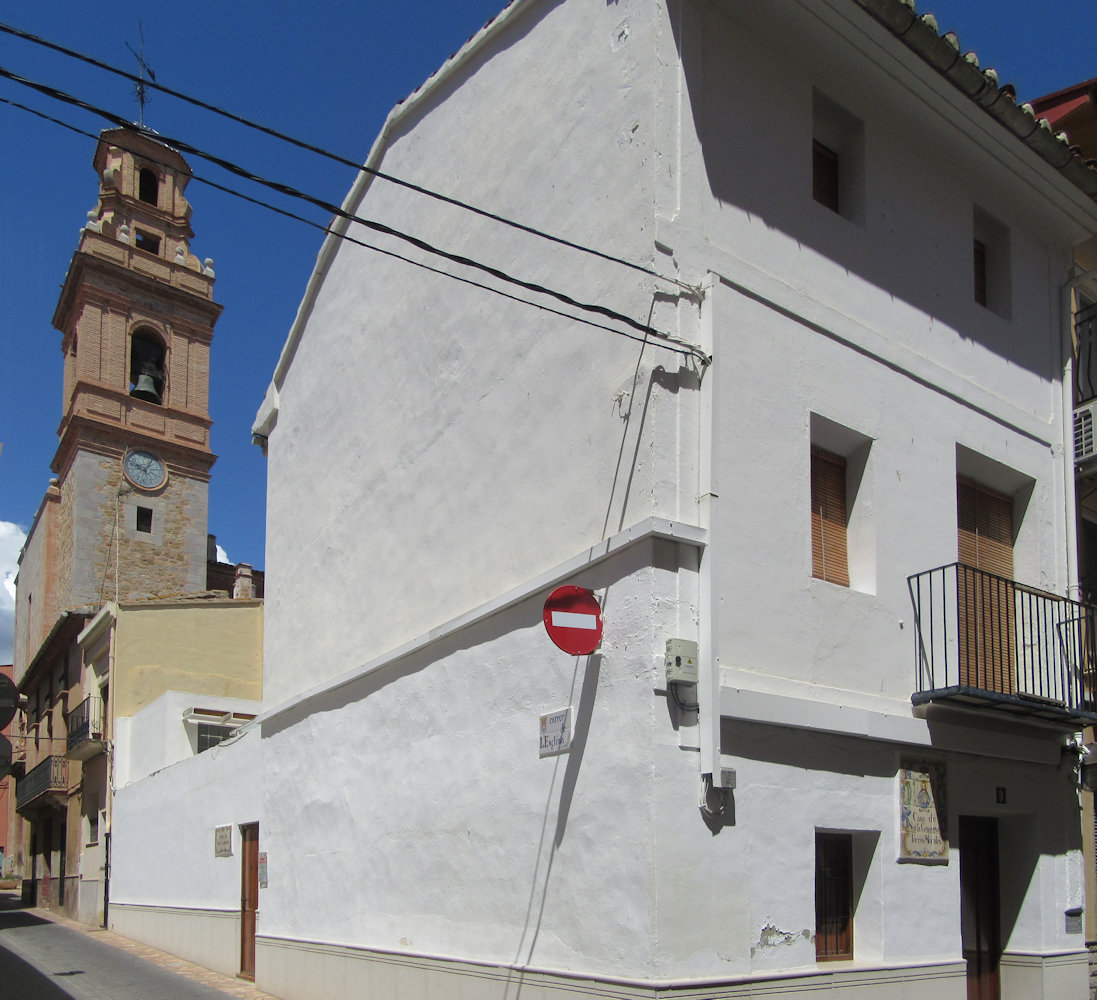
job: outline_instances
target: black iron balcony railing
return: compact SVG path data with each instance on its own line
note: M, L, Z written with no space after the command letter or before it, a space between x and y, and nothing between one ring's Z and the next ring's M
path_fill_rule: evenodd
M66 714L67 742L67 757L85 760L101 752L104 745L103 710L102 700L98 696L94 695L88 697L70 712Z
M1074 366L1075 384L1075 403L1079 404L1097 398L1097 304L1088 304L1077 311L1074 322L1075 336L1075 362Z
M67 794L67 760L64 756L54 755L46 758L16 783L16 807L19 812L53 794Z
M1055 596L1005 578L956 563L909 577L908 585L914 609L917 650L917 677L912 703L945 702L972 704L1045 718L1080 727L1097 721L1094 672L1097 667L1097 608Z

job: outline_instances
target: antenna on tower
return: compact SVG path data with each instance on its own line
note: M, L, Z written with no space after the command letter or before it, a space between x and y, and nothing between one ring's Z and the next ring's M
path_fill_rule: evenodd
M150 99L145 84L145 75L151 81L155 82L155 73L144 58L144 49L143 26L139 19L140 52L136 51L126 42L126 46L136 59L138 64L138 81L135 86L134 92L139 106L139 125L144 126L144 114L145 106Z

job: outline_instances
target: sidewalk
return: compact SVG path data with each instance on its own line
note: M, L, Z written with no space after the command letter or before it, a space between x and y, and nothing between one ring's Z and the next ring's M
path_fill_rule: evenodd
M47 921L77 932L195 982L241 1000L278 1000L244 980L225 976L105 929L84 924L47 910L38 908L25 908L21 906L19 892L0 890L0 910L20 910L39 919Z

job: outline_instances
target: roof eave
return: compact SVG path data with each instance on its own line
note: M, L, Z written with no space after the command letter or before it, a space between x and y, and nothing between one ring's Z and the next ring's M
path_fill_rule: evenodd
M1045 119L1037 119L1028 105L1018 106L1009 90L999 85L992 71L981 71L976 60L961 52L954 35L940 35L932 15L917 16L912 0L853 0L865 11L894 35L915 54L1009 131L1089 198L1097 200L1097 174L1063 140L1054 135Z

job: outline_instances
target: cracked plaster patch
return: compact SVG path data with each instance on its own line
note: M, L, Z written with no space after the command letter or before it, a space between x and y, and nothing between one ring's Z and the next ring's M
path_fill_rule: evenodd
M811 933L809 929L803 929L798 932L784 931L772 925L766 925L761 932L757 943L751 949L752 958L760 950L792 945L801 940L810 941Z

